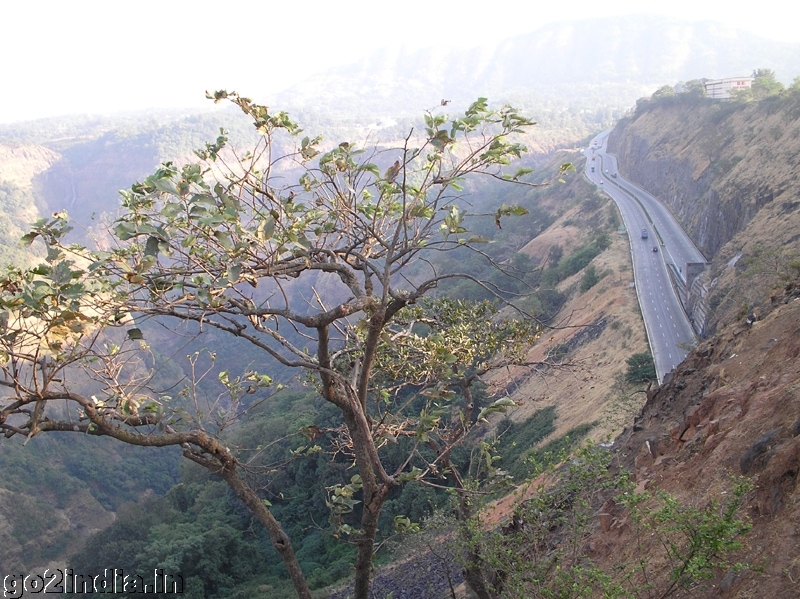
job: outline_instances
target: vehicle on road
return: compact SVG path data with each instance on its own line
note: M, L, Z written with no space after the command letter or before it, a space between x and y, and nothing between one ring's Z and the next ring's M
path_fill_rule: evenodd
M653 253L657 253L658 252L658 248L657 246L653 246L652 251Z
M595 168L593 165L591 168L591 172L595 172Z
M642 229L641 232L641 238L644 239L648 239L649 235L648 236L648 232L646 229Z

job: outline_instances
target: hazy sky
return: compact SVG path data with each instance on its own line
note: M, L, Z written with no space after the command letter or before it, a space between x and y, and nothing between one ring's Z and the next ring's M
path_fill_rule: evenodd
M234 89L259 100L330 66L354 62L372 48L403 45L414 47L437 45L468 47L535 30L551 22L648 12L688 20L713 20L781 41L800 42L798 28L800 7L784 0L738 1L672 0L660 6L639 0L573 0L569 2L518 0L482 2L484 8L468 9L469 0L407 0L388 2L353 0L244 0L211 2L203 0L0 0L0 65L0 123L71 113L112 112L122 110L206 105L205 89Z

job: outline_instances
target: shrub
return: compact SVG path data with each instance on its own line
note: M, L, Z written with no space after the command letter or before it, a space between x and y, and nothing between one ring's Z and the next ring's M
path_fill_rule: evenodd
M643 352L632 355L626 362L628 366L625 377L628 382L635 383L639 383L657 379L657 375L653 359L649 352Z

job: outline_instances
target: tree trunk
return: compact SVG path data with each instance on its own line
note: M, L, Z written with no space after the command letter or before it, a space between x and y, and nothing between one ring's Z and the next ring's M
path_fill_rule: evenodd
M312 595L295 555L290 541L280 524L259 498L255 491L246 484L235 470L230 468L223 468L218 474L226 481L236 494L256 517L268 532L273 546L277 550L283 561L297 593L299 599L312 599Z
M357 541L357 553L355 565L354 599L369 599L370 591L375 539L378 531L378 522L382 508L392 487L392 480L382 468L372 436L365 417L361 411L361 404L357 401L353 401L349 409L343 410L345 422L351 436L356 463L362 482L363 507L361 517L360 531Z
M464 578L466 583L479 599L494 599L495 595L491 591L492 584L487 579L487 568L476 542L473 531L469 528L469 520L474 516L468 492L459 473L451 463L447 455L442 462L443 469L449 472L449 477L458 496L457 518L459 522L459 533L466 545L465 557Z
M361 533L357 542L358 549L355 564L354 599L368 599L370 594L374 547L378 529L378 519L386 495L382 489L369 501L365 498L361 522Z

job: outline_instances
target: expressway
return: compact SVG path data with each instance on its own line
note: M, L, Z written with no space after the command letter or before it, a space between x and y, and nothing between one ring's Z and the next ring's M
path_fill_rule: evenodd
M612 198L619 207L630 241L635 284L651 350L654 358L659 383L684 359L695 340L694 332L673 286L668 269L673 269L673 275L686 282L690 271L701 269L705 259L664 205L654 197L625 180L618 174L616 158L606 153L606 144L609 131L605 131L594 138L585 153L587 158L585 176Z

